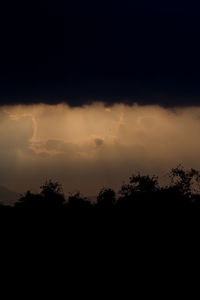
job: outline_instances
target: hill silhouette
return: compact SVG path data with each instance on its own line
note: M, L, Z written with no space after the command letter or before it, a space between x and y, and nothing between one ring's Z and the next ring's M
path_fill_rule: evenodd
M1 185L0 186L0 204L8 205L12 205L11 206L15 204L15 203L19 198L19 193L17 193L13 191L12 191L5 187Z

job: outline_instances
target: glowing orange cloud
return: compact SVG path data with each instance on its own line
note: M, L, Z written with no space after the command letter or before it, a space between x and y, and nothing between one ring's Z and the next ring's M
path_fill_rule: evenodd
M200 107L192 108L193 107L171 110L156 106L129 106L118 104L108 108L101 103L96 103L88 106L72 108L64 104L51 106L42 104L26 106L5 106L0 108L0 136L1 142L0 157L1 165L0 176L2 184L6 185L16 190L23 190L39 186L41 182L47 178L55 178L63 183L66 190L71 191L78 189L87 194L95 194L104 184L115 188L133 172L141 171L151 173L159 173L163 174L178 163L182 162L185 166L199 168L200 164L199 156L200 150L199 132L200 128Z

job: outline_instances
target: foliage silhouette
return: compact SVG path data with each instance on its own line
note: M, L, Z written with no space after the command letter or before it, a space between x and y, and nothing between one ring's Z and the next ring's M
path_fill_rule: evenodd
M114 205L116 201L116 197L115 192L113 189L107 188L102 188L99 193L97 197L97 205L102 208L110 208Z
M190 170L185 170L183 166L182 165L178 165L176 168L172 168L169 174L169 176L171 180L171 186L172 186L178 189L181 194L186 195L191 198L194 193L199 194L200 192L200 176L199 171L196 170L191 168Z
M134 174L129 177L128 183L123 183L117 195L113 189L103 187L98 194L95 202L91 202L79 193L70 194L66 201L63 190L62 185L56 181L50 180L46 181L40 188L40 193L34 193L27 191L19 200L14 207L0 206L0 211L1 215L14 213L19 214L22 212L32 214L35 216L40 214L43 219L48 215L54 216L64 222L71 217L78 216L77 223L82 217L86 220L93 220L94 224L98 220L107 217L117 218L125 221L130 220L140 220L145 218L145 222L157 218L168 220L170 216L180 216L191 213L197 215L200 213L200 172L194 169L185 170L181 164L171 170L168 175L170 180L169 185L163 186L159 185L157 176ZM105 211L109 214L101 215Z
M73 210L79 210L79 211L84 209L84 210L88 208L90 208L91 204L89 200L85 197L81 197L80 193L78 191L77 193L71 194L68 198L67 204L67 208Z
M129 184L123 184L119 192L120 195L127 198L132 197L140 193L148 193L155 192L159 189L158 182L158 177L154 175L152 177L148 175L140 175L140 173L137 175L133 175L130 177L129 178Z
M62 186L61 184L55 181L50 180L43 183L45 184L40 187L41 190L40 194L35 194L29 191L27 191L25 195L19 199L15 206L17 208L30 209L39 211L40 210L54 210L61 209L63 206L65 202Z
M48 180L50 181L47 181L40 187L41 191L41 195L48 198L50 196L52 196L52 194L59 195L57 194L63 195L63 189L61 184L56 181L54 183L52 180Z

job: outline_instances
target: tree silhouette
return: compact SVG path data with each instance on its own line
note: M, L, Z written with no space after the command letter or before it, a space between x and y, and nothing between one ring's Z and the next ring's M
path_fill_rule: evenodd
M45 197L48 197L49 195L56 194L56 195L59 194L63 195L63 191L62 184L61 184L56 181L54 183L51 179L47 181L43 184L45 185L40 186L41 191L41 195Z
M128 198L133 197L140 193L149 193L157 191L159 188L158 181L158 177L154 175L153 176L145 175L140 175L140 173L139 173L136 175L133 174L130 178L129 176L129 183L127 184L123 184L119 192L120 196L123 197Z
M109 188L102 188L99 193L97 197L97 203L100 207L104 208L108 207L107 208L111 207L115 204L116 200L115 196L116 198L115 191L113 189Z
M56 181L48 180L40 187L41 191L41 195L44 199L46 203L49 207L58 208L62 207L65 201L62 185Z
M79 193L70 194L66 202L65 199L62 185L56 181L50 180L46 181L40 188L40 193L36 194L28 190L19 200L15 205L14 209L0 206L0 210L4 215L5 211L8 215L11 211L18 212L23 211L28 212L34 216L39 214L44 219L51 220L53 215L53 220L70 220L74 220L74 216L78 215L77 221L82 219L83 223L87 220L92 220L92 222L101 222L102 216L108 220L119 216L123 220L133 219L138 220L145 217L150 220L154 217L167 220L169 215L173 214L177 216L189 211L194 211L194 207L197 214L200 213L200 172L194 169L185 170L182 165L178 165L176 168L172 168L169 173L170 183L164 187L159 186L157 176L144 175L138 174L130 176L128 183L122 184L117 197L113 189L103 187L97 196L96 202L92 203L85 197ZM105 211L105 215L101 213Z
M80 210L78 211L83 210L89 208L91 205L90 201L85 197L81 197L80 193L78 191L77 193L71 194L68 198L67 204L67 208L73 210Z
M52 182L54 181L50 180L43 183L45 184L40 187L41 191L40 194L35 194L30 191L27 191L24 196L19 199L15 206L17 208L30 209L38 211L59 209L62 208L63 204L64 204L65 200L63 192L62 185L57 182L58 181Z
M199 194L200 192L200 176L199 171L198 171L194 169L185 170L183 166L180 163L176 168L172 168L169 174L170 180L171 178L171 186L176 188L180 193L191 198L193 194Z
M39 194L35 194L28 190L25 194L25 195L21 197L15 205L15 208L26 209L32 210L40 208L40 209L45 207L46 206L41 195Z

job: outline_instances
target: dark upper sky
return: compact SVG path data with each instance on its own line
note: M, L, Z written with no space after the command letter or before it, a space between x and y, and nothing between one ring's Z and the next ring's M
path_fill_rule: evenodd
M72 105L79 105L92 100L103 100L109 103L121 101L126 102L136 101L142 104L183 105L200 104L200 11L198 6L190 1L170 1L133 1L129 0L97 1L87 1L42 0L16 1L12 0L0 5L1 42L0 59L0 103L27 103L40 102L55 103L65 100Z

